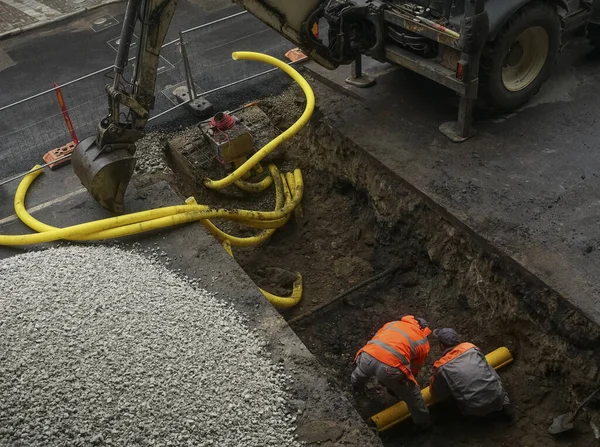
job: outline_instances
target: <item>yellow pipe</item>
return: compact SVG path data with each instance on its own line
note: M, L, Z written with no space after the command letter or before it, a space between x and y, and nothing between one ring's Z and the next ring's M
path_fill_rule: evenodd
M272 177L268 176L258 182L249 182L242 180L238 180L234 182L236 186L244 191L254 193L261 192L265 190L270 187L273 182Z
M209 188L214 189L221 189L226 187L239 180L259 162L281 144L293 136L303 128L310 118L314 110L315 100L314 94L312 89L306 80L294 69L287 64L273 57L258 53L241 51L243 52L234 52L231 57L235 60L253 60L270 64L276 66L290 76L302 89L306 97L306 106L304 111L300 118L288 129L268 143L233 172L222 179L215 181L208 178L204 180L204 185Z
M21 220L25 224L36 231L43 232L57 231L62 229L47 225L33 218L26 210L24 204L27 191L35 179L44 172L39 170L26 175L18 186L14 199L14 208L17 215ZM159 208L152 210L129 214L90 223L91 224L100 223L105 228L110 228L169 216L175 214L192 211L188 206L177 205L168 207ZM209 210L208 206L199 206L194 210ZM81 227L89 224L81 224L74 227L82 228ZM77 234L84 234L85 232L78 231ZM35 166L32 171L39 167ZM2 240L2 236L0 236L0 241ZM80 240L88 240L84 238Z
M302 277L300 273L296 272L297 277L293 284L293 289L291 295L288 297L282 297L278 296L259 288L261 292L267 299L270 302L277 308L289 308L293 307L298 304L302 297L303 289Z
M287 172L286 175L286 180L288 184L291 191L295 191L295 180L293 175L291 172ZM303 216L303 212L301 203L299 203L295 209L295 216L297 220L302 218Z
M410 417L410 413L404 401L401 401L377 414L371 417L371 420L375 425L380 433L389 429L402 422ZM486 355L486 359L490 365L495 369L499 369L513 361L512 353L505 347L501 347ZM427 406L432 405L437 402L432 396L428 386L421 391L424 400Z
M221 230L209 220L201 220L201 224L216 238L221 242L227 240L232 246L245 247L255 246L260 244L267 240L275 231L275 229L267 229L254 236L246 237L239 237L231 235ZM271 176L271 180L275 179L275 185L276 199L275 210L281 209L285 203L291 202L291 196L286 195L284 203L283 185L281 181L279 172L275 165L268 165ZM196 204L196 200L192 197L185 201L190 204ZM281 219L281 226L287 222L288 217Z
M287 217L300 201L303 193L302 173L297 168L294 172L296 183L295 199L283 206L281 210L266 212L260 211L215 209L202 205L182 205L167 207L120 216L72 226L60 229L43 224L32 217L24 208L25 196L28 188L41 171L34 172L25 176L18 188L14 204L16 213L23 222L40 233L23 235L0 235L0 245L13 246L35 244L53 241L61 239L72 240L94 240L121 237L204 219L211 218L226 218L242 222L249 221L271 221Z
M293 174L289 172L288 171L285 175L285 179L287 182L290 189L290 190L294 190L295 188L295 182Z
M267 300L276 307L281 308L291 308L298 304L302 297L303 287L302 277L300 273L296 272L297 277L293 284L293 289L291 295L288 297L281 297L270 293L259 287L260 292L264 295ZM222 242L223 247L230 256L235 259L232 251L231 244L227 239Z

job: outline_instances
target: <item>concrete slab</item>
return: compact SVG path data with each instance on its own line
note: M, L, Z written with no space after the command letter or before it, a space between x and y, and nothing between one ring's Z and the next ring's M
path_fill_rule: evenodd
M175 229L121 240L125 246L142 251L157 248L167 253L167 267L191 278L198 278L206 289L231 302L247 319L247 324L258 331L267 342L274 359L284 364L287 371L294 379L289 385L294 400L290 407L304 408L303 413L298 416L297 431L300 440L306 441L308 445L334 446L343 445L360 447L381 445L379 438L371 431L341 392L330 381L316 359L303 344L279 314L262 295L255 285L239 266L222 248L219 243L198 224L192 224ZM27 207L39 206L52 201L51 206L42 207L32 214L45 223L62 226L108 217L106 212L95 203L73 178L72 168L66 166L58 171L43 175L32 185ZM135 211L180 203L184 200L164 183L158 183L142 189L129 188L126 201L129 211ZM19 220L5 221L13 212L6 199L12 195L5 187L0 205L0 234L14 234L28 231ZM0 247L0 259L19 253L20 249Z
M585 41L573 42L562 54L553 76L531 102L513 114L475 123L479 134L463 144L453 144L437 130L439 124L456 118L457 98L448 90L404 69L388 72L378 77L377 85L365 91L339 84L340 75L330 71L329 82L337 85L335 91L317 84L317 102L320 110L333 125L453 217L557 291L594 321L600 324L600 290L596 281L600 260L600 228L597 224L600 205L598 198L600 174L600 155L596 149L600 140L599 118L600 80L599 62L588 56L591 49ZM339 94L349 89L354 95ZM349 68L342 67L345 76Z

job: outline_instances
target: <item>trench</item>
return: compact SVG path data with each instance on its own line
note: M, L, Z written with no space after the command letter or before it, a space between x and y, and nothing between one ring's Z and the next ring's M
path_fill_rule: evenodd
M516 360L499 373L515 407L516 419L511 422L497 420L475 421L461 417L451 403L441 403L431 409L436 429L425 440L435 446L597 446L593 427L600 427L600 404L592 403L580 416L572 433L556 438L546 432L554 416L572 410L598 385L600 358L600 329L551 289L453 218L321 119L318 110L308 126L270 158L281 168L302 168L306 183L302 217L297 216L261 247L235 250L236 260L257 285L274 293L286 294L292 283L279 269L301 272L304 278L304 295L298 307L280 312L288 320L306 312L356 284L392 266L399 265L399 271L292 325L293 329L319 361L332 382L342 389L365 420L397 400L374 381L369 383L366 394L353 395L349 381L354 355L383 324L409 313L426 318L432 327L454 327L462 338L489 352L503 345L509 348ZM214 165L192 173L171 157L170 163L176 173L171 182L185 195L195 195L199 203L218 203L222 206L253 206L270 209L273 197L256 199L233 193L226 196L200 187L204 175L218 175L220 167ZM299 114L303 100L292 90L260 105L271 124L284 130ZM406 423L382 435L385 445L403 446L420 445L424 438L411 432L411 423ZM441 354L434 342L428 363L418 378L422 386L428 385L433 361Z

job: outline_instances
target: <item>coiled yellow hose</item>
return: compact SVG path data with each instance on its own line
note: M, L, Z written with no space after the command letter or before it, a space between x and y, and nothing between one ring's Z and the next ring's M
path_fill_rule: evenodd
M275 228L280 225L282 218L286 218L294 209L301 200L303 193L303 183L301 171L297 168L293 173L297 183L293 198L289 203L285 203L281 209L272 211L230 210L214 208L204 205L183 205L166 207L104 219L63 228L58 228L47 225L33 218L26 210L24 205L26 192L32 183L43 171L32 172L23 178L17 190L14 201L15 211L18 217L29 227L39 232L34 234L18 235L0 235L0 245L11 246L28 245L61 240L83 240L88 241L122 237L205 219L224 218L244 223L248 222L253 225L272 224Z

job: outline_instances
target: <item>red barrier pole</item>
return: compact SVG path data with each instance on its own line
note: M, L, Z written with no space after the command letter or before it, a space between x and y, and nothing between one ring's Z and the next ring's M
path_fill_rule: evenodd
M72 139L73 142L76 146L79 142L77 137L72 123L66 106L64 100L61 88L55 82L54 84L56 93L59 106L62 112L63 117Z

